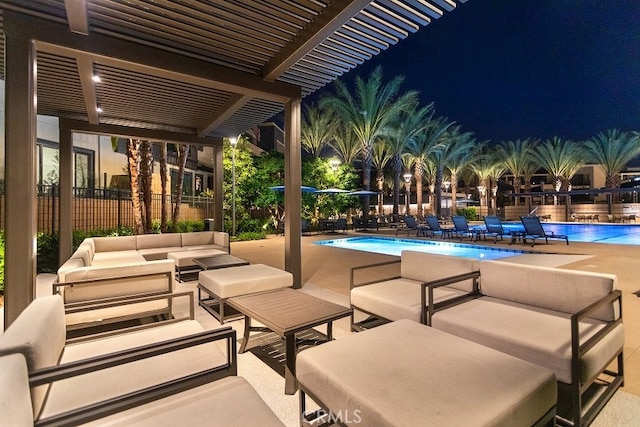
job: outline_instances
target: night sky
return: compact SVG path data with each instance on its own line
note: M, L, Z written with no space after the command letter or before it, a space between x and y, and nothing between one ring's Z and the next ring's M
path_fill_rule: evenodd
M556 136L577 140L588 139L607 129L640 130L640 0L470 0L452 12L433 22L342 77L347 82L353 81L355 75L366 77L378 65L382 65L386 81L396 74L405 76L403 90L418 90L423 104L434 102L436 113L462 126L462 131L472 131L478 140L502 141L528 137L547 139ZM333 89L331 84L304 100L305 105Z

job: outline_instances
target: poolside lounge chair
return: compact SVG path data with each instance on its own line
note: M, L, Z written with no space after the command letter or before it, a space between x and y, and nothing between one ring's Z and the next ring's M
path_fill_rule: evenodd
M569 236L556 234L552 232L550 233L545 232L538 217L521 216L521 220L525 229L523 238L525 242L527 238L532 240L531 246L534 246L536 239L544 238L546 243L548 244L548 239L564 239L567 245L569 244L568 237Z
M504 235L510 235L510 233L505 231L502 225L500 217L496 216L484 216L485 227L486 225L485 238L487 235L495 237L495 242L496 244L499 237L502 241Z
M442 238L446 238L447 236L451 236L453 229L447 228L441 228L438 219L435 215L428 215L425 217L428 226L431 232L432 236L439 233Z
M347 220L346 218L340 218L336 220L334 227L334 231L341 231L345 233L349 232L348 231L348 227Z
M454 225L453 233L460 239L467 236L472 240L478 240L479 236L484 236L484 230L479 228L473 228L469 227L466 217L459 215L453 215L452 218Z
M423 224L418 224L413 216L408 215L404 217L405 221L405 227L401 228L400 227L396 229L396 236L401 231L406 231L408 237L411 231L416 231L416 237L423 236L428 236L432 238L433 234L429 227Z

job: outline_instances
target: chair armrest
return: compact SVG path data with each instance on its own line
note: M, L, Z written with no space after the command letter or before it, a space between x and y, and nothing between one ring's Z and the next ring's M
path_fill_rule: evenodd
M473 272L452 276L433 281L421 283L421 323L431 326L431 319L437 311L462 303L479 295L478 279L480 276L480 271L473 271ZM473 290L468 294L435 304L433 295L434 289L467 280L473 279Z
M580 362L582 356L601 340L617 326L622 323L622 294L620 290L616 290L571 315L571 335L572 357L572 380L575 381L579 378ZM580 346L579 321L587 317L599 308L605 305L614 303L618 304L619 315L617 319L607 322L606 326L600 330L584 343Z
M385 280L389 280L391 278L385 279L381 279L374 281L365 282L356 284L354 280L355 274L356 271L370 269L383 266L397 264L402 261L398 259L398 260L387 261L371 264L360 266L352 267L350 274L350 290L356 287L362 286L366 285ZM400 276L396 276L392 278L397 278Z
M187 320L195 320L195 315L194 296L193 292L186 291L184 292L164 293L159 295L119 297L105 300L70 303L65 305L65 314L71 314L75 313L129 305L161 300L167 300L169 306L173 307L174 300L180 298L188 298L189 316L176 317L172 310L171 319L161 320L140 325L129 326L103 332L84 334L80 336L67 339L66 343L73 343L111 336L160 326Z
M172 395L230 375L237 375L236 333L230 326L216 330L203 332L95 357L34 371L28 376L31 387L50 383L117 366L199 345L221 340L226 340L227 344L226 354L227 358L226 364L122 395L81 407L37 421L35 425L49 425L54 424L77 425Z

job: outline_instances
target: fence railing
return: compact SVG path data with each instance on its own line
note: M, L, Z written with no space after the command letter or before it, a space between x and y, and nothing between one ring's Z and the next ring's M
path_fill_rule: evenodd
M89 230L133 226L134 221L131 194L129 190L80 188L74 187L72 203L72 228L79 230ZM50 233L59 231L60 207L59 196L59 187L55 185L39 185L37 196L38 203L37 224L38 231ZM180 220L202 220L214 217L214 203L212 197L183 196L180 208ZM152 194L152 218L157 219L161 218L162 194ZM4 191L0 187L0 226L4 228L5 221L3 208L6 201ZM169 220L175 205L175 197L167 196L167 213Z

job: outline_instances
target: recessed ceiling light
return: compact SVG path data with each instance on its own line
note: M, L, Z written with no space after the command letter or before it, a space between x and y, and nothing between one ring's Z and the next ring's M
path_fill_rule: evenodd
M101 78L98 74L94 74L92 77L92 80L95 82L101 82Z
M103 110L100 105L99 103L96 107L96 112L101 113L103 112Z

